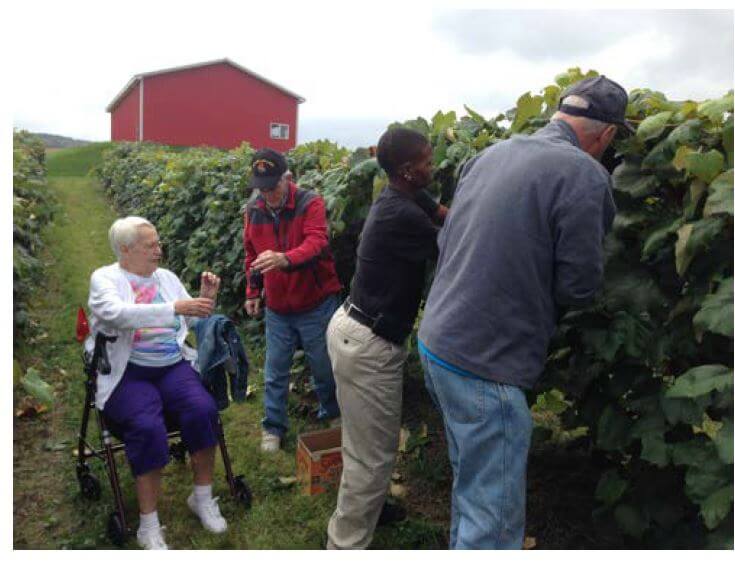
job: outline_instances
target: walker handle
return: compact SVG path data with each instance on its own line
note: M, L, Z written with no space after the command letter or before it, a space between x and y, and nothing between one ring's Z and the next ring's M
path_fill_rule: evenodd
M111 367L107 351L106 344L117 340L117 336L109 336L101 332L98 332L95 338L95 343L92 361L93 368L99 373L105 375L109 375L111 371Z

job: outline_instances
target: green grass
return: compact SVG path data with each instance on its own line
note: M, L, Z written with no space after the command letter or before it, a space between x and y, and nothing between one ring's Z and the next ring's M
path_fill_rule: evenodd
M58 198L62 210L46 234L46 282L33 293L31 315L37 325L36 336L20 345L20 359L24 368L34 365L54 388L57 401L51 411L36 418L14 419L14 548L110 548L105 532L107 516L114 505L102 463L93 459L89 463L102 484L103 496L97 503L81 498L74 472L75 439L82 410L84 378L81 371L80 346L73 337L77 307L86 304L89 276L93 270L114 260L107 241L107 229L116 216L95 180L84 176L99 159L105 143L77 148L65 149L49 154L49 188ZM313 497L302 496L296 486L284 487L278 477L295 475L296 434L320 427L291 414L292 429L281 452L268 456L259 451L263 390L262 368L263 348L249 343L248 352L251 365L250 382L258 386L255 396L243 404L233 404L221 413L234 473L243 474L254 492L254 505L249 512L229 497L220 456L217 460L214 489L230 528L219 537L204 531L184 502L191 489L191 467L173 462L164 470L163 493L159 503L159 514L167 530L167 540L173 548L250 549L317 549L323 546L327 524L336 502L336 491ZM377 530L374 545L380 548L414 548L442 546L447 528L409 510L409 519L399 525ZM130 523L133 528L138 524L134 484L122 453L117 458ZM91 420L89 437L96 436L96 423ZM136 548L134 539L128 542L128 548ZM23 396L16 388L15 401ZM292 395L292 407L299 399Z
M101 161L102 152L113 145L109 142L100 142L78 147L63 149L49 152L46 159L47 165L48 177L86 176L94 165Z

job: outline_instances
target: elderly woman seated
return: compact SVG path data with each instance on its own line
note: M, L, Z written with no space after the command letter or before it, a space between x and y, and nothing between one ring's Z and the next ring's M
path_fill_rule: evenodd
M127 457L135 477L140 516L137 540L146 549L167 549L157 514L157 502L161 487L161 471L169 459L167 431L163 415L178 424L184 444L190 453L194 476L194 490L186 501L205 528L214 533L225 532L227 525L212 494L212 483L215 449L217 442L217 409L213 398L205 389L191 363L196 357L196 352L184 343L188 327L198 317L207 317L212 313L220 282L217 276L208 272L202 273L200 298L192 298L174 273L158 267L162 253L156 228L140 216L115 220L109 232L111 246L118 259L117 263L100 268L92 274L89 301L92 337L99 331L117 337L116 342L107 344L112 373L97 378L96 405L123 440Z

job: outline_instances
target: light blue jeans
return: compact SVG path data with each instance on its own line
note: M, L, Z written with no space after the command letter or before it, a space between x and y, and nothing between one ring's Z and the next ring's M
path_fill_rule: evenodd
M460 375L447 369L421 352L427 390L442 414L447 438L449 458L453 473L451 511L450 549L521 549L524 540L526 489L526 467L532 429L532 421L524 393L520 388L473 377Z
M332 316L340 303L338 295L332 295L317 307L307 312L296 314L279 314L267 308L265 312L266 339L265 382L265 416L262 421L263 429L282 438L288 429L287 402L288 398L290 370L294 353L300 340L309 365L316 393L320 403L318 419L326 419L340 416L339 408L335 394L335 384L326 344L326 329Z

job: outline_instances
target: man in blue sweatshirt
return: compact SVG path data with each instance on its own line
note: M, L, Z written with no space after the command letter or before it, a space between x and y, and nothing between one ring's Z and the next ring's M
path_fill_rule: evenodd
M589 304L602 282L604 237L611 227L615 212L610 176L599 160L620 127L633 131L624 118L628 96L622 87L601 75L578 82L562 93L559 109L547 126L531 136L519 135L488 148L468 162L459 179L450 214L438 239L439 259L419 331L419 348L428 390L443 415L453 476L450 548L463 549L521 548L524 539L526 470L532 423L523 389L530 389L542 373L548 346L560 310Z

